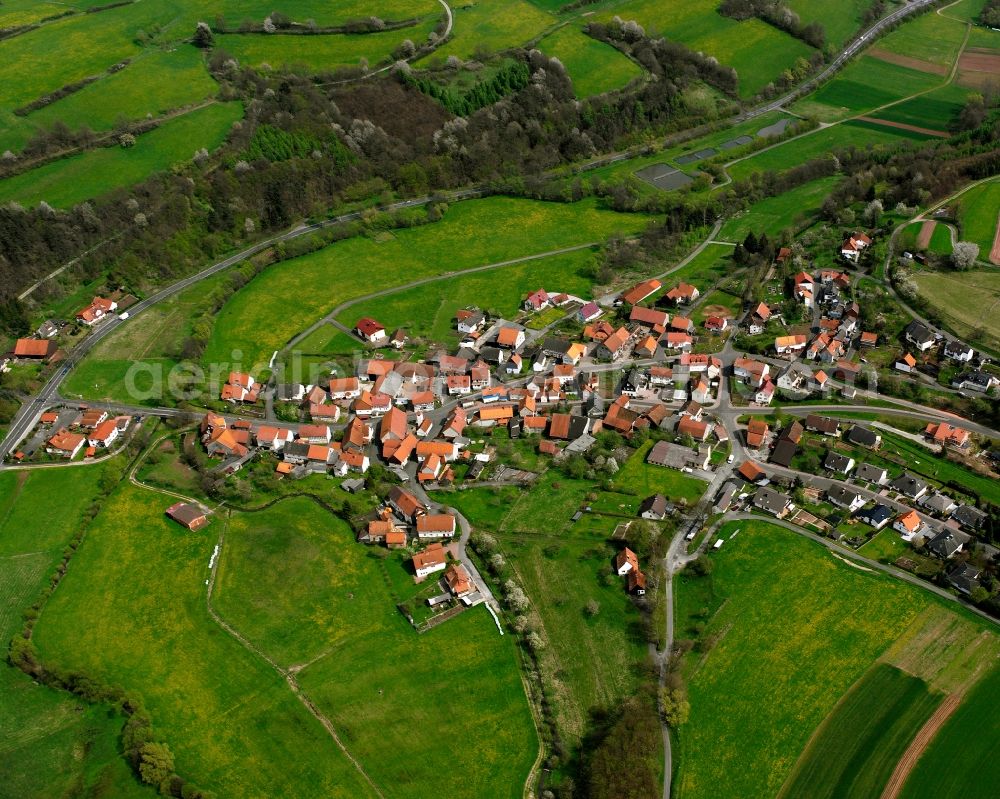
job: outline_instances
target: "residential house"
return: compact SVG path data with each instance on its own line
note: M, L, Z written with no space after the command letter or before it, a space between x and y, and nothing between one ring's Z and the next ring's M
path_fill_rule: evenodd
M59 455L65 458L72 459L76 457L87 441L86 437L80 434L72 433L63 428L59 430L50 437L46 443L46 452L53 455Z
M936 341L936 336L925 324L917 320L912 320L905 329L903 335L905 340L909 342L917 349L921 352L925 352L933 346Z
M952 519L968 529L977 530L981 529L988 517L986 513L978 509L973 506L962 504L955 509L952 515Z
M970 596L976 588L983 587L979 579L982 572L980 568L970 563L958 563L948 572L946 576L950 584L961 593Z
M389 412L393 407L393 403L392 399L389 395L379 392L363 391L359 397L353 401L352 407L356 416L363 418L377 418L382 416Z
M417 578L423 578L438 571L442 571L446 568L447 562L447 552L441 543L433 543L413 556L412 561Z
M667 386L673 384L673 370L669 367L663 367L656 366L648 368L649 384L652 386Z
M418 517L426 514L426 509L414 494L398 486L393 486L388 494L387 503L400 517L410 524L415 524Z
M894 367L897 370L906 373L911 373L916 371L917 362L913 355L909 353L905 353L902 358L896 361Z
M640 571L637 554L627 547L626 547L618 553L615 560L615 571L619 576L623 576L627 574L631 571Z
M769 427L767 423L760 419L752 418L748 421L746 438L748 446L755 449L761 448L766 442L769 431Z
M829 451L824 461L824 468L845 475L850 473L853 469L855 465L854 459L834 451Z
M678 421L675 429L677 434L682 436L689 435L695 441L702 442L706 441L708 437L714 429L714 425L708 422L698 421L689 416L683 416Z
M670 328L672 331L690 334L694 332L695 327L693 321L687 317L676 315L670 320Z
M878 342L878 335L874 332L862 332L860 336L860 347L868 349L876 347Z
M474 585L464 565L457 563L453 563L446 570L443 578L450 592L457 598L466 597L474 591Z
M99 424L87 437L89 446L96 448L108 448L119 437L120 431L116 420L110 419Z
M348 400L355 399L361 395L360 383L357 377L331 379L329 382L329 394L331 399L335 401Z
M839 431L839 422L835 419L828 417L810 414L805 418L805 426L807 431L823 433L823 435L834 436L838 435Z
M512 353L510 357L506 362L504 369L508 375L515 375L521 372L523 364L522 356L516 353Z
M660 334L665 331L670 320L670 315L666 312L641 306L634 306L630 313L630 321L651 329L655 333Z
M653 447L647 457L647 463L654 465L680 470L689 469L698 469L705 470L710 467L711 445L700 446L697 451L681 445L666 441L658 441Z
M452 396L464 395L472 393L472 384L470 375L449 375L446 379L446 383L448 394Z
M449 463L454 461L458 458L459 450L459 445L453 441L434 440L432 441L418 441L416 448L416 456L419 463L431 457L436 456Z
M194 504L182 502L178 502L168 507L165 512L167 516L191 531L197 531L203 527L209 522L206 513L198 506Z
M734 361L733 370L734 376L742 380L754 388L759 388L769 376L770 372L770 368L769 364L750 358L738 358Z
M877 449L881 441L881 436L869 429L860 425L855 424L848 430L846 438L851 443L871 449Z
M859 260L861 254L871 243L870 237L863 233L854 233L844 241L841 247L841 255L846 259L855 262Z
M754 463L749 460L743 462L736 472L748 482L753 483L758 483L766 478L766 473Z
M888 477L887 470L883 467L873 465L866 463L859 463L855 475L855 479L878 485L882 485L887 481Z
M50 319L42 323L36 331L36 337L44 339L50 339L55 337L59 333L59 328L54 321Z
M104 319L110 314L118 308L117 302L113 300L96 296L89 305L77 312L76 319L86 325L91 326Z
M445 513L420 515L417 519L416 524L417 536L419 540L450 538L454 536L456 531L456 519L454 515Z
M949 516L957 509L958 503L950 497L940 492L935 492L925 497L921 500L921 504L929 511L944 516Z
M260 387L251 375L246 373L230 372L226 383L222 388L221 399L234 404L238 402L255 403L258 398Z
M942 559L949 559L961 552L966 544L971 540L971 536L963 532L954 530L943 530L926 543L926 548L930 553Z
M369 317L364 317L359 319L355 326L355 331L361 338L370 343L375 343L387 337L385 327L380 323Z
M634 356L644 358L652 358L655 356L659 346L656 338L652 336L647 336L637 343L633 350Z
M477 310L464 312L460 311L456 316L457 322L456 326L459 333L468 334L477 332L485 325L486 319L485 315L481 312Z
M523 308L527 311L538 311L550 305L550 299L548 294L544 289L540 288L527 296L523 302Z
M774 395L775 389L774 383L768 378L757 390L754 396L755 403L759 405L770 405Z
M656 494L644 500L641 504L639 510L639 514L641 518L649 520L660 521L666 518L668 511L668 503L664 495L660 494Z
M676 305L685 304L690 304L700 296L700 292L698 288L685 282L681 282L665 294L665 297Z
M956 340L948 340L944 347L943 354L948 358L963 363L967 363L971 361L975 354L972 348Z
M630 305L635 305L646 299L662 287L659 280L655 279L650 279L639 283L621 295L621 300Z
M525 338L525 333L523 329L510 326L504 326L500 328L497 337L497 342L498 346L510 349L518 349L524 344Z
M791 502L788 496L784 494L773 490L767 487L759 487L754 496L753 501L754 507L764 511L773 515L780 519L785 517L791 508Z
M866 502L863 496L857 492L843 486L834 484L826 492L829 502L838 507L843 508L853 513L862 507Z
M355 416L347 423L342 440L342 445L345 449L348 448L362 449L373 440L373 428L360 417Z
M397 329L390 337L390 344L395 350L400 350L405 346L408 341L408 337L405 330L401 329Z
M984 393L988 392L998 385L1000 385L1000 380L991 374L980 370L977 370L963 373L952 381L952 386L960 390L969 390Z
M641 596L645 595L646 589L646 575L640 570L632 570L626 576L626 587L628 592L637 596Z
M288 428L284 428L268 425L262 425L256 430L255 437L257 446L268 450L279 451L294 440L295 436L292 430Z
M797 451L797 444L792 440L785 438L779 438L772 451L769 460L770 462L786 468L790 467L793 459Z
M680 350L683 351L689 350L693 345L693 339L688 333L676 332L672 331L667 333L662 337L661 342L666 349Z
M892 508L883 504L877 504L871 508L858 510L855 514L855 518L872 527L876 530L880 530L888 524L895 514Z
M795 299L803 303L806 308L812 308L814 304L815 293L814 280L812 276L805 272L801 272L794 276L794 284L793 295Z
M625 352L630 339L630 334L626 328L622 327L600 344L598 350L600 354L613 360L615 360L622 356Z
M406 412L393 406L380 420L378 434L379 441L383 444L389 440L396 441L401 441L407 436L408 426L407 416Z
M714 316L710 316L705 319L704 324L705 327L709 332L718 333L725 331L729 325L729 319L725 317Z
M803 334L780 336L775 338L774 346L777 354L782 355L787 354L792 355L800 353L805 350L807 343L807 336Z
M892 490L909 498L915 500L919 500L929 489L928 484L921 479L907 472L901 475L890 482L889 486Z
M594 324L588 325L584 328L583 337L591 341L603 341L615 332L615 327L605 320L602 320Z
M750 335L756 335L763 332L772 315L771 308L765 303L761 302L755 308L748 312L743 322L743 327L747 330Z
M577 317L580 322L586 324L600 317L602 313L602 309L595 302L591 301L580 307L577 312Z
M924 435L935 442L944 446L950 446L958 448L967 448L970 438L970 431L957 427L945 422L939 423L929 423L925 429Z

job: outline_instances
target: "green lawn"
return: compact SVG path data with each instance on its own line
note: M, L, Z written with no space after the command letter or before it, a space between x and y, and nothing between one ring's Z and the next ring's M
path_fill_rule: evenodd
M511 637L502 637L484 609L473 610L424 635L418 635L396 609L393 594L413 593L412 578L403 572L400 558L357 544L347 524L305 498L292 498L258 513L234 515L229 526L218 579L217 608L221 615L283 666L317 661L301 673L302 687L316 700L386 796L415 798L430 795L517 797L535 753L535 738ZM450 769L437 768L438 742L452 735L466 743L449 753Z
M857 32L861 29L861 15L870 5L864 0L848 0L845 4L844 0L790 0L786 5L797 13L804 24L818 23L823 25L826 35L826 41L837 49Z
M406 38L420 46L437 24L437 18L429 17L416 26L376 33L315 35L273 34L228 34L216 36L216 44L245 64L256 68L266 64L273 68L302 66L313 72L333 70L338 68L356 66L364 59L373 66L391 59L393 52Z
M563 27L543 39L538 46L544 53L561 61L572 79L576 95L582 98L622 88L632 80L642 74L641 68L627 57L610 45L587 36L578 28L571 24Z
M959 273L945 272L924 272L916 274L914 278L920 293L934 308L955 334L967 338L982 338L984 345L994 348L1000 343L1000 327L997 316L989 311L1000 298L1000 274L994 271L979 270ZM978 300L974 303L969 303L969 293L974 291Z
M830 121L865 112L943 83L944 77L887 62L864 54L845 68L834 78L791 108L807 115L812 114L824 121Z
M900 795L904 799L962 799L966 797L987 796L1000 781L1000 718L995 710L1000 700L1000 669L995 668L967 694L959 707L935 736L911 773Z
M737 69L741 97L751 97L795 63L798 58L808 58L815 51L799 40L757 19L739 22L719 15L716 0L690 0L682 4L673 4L667 12L660 0L626 0L608 4L605 11L598 12L598 18L605 22L617 14L622 20L637 20L649 35L661 35L681 42L693 50L715 57L721 63Z
M373 794L321 725L291 693L287 684L274 670L227 635L207 614L205 595L209 561L223 522L218 520L194 534L167 520L163 510L174 500L139 488L121 487L103 506L65 579L36 628L35 640L44 659L63 668L77 669L142 696L156 726L174 752L177 771L220 796L238 795L363 797Z
M913 738L934 711L944 695L930 690L924 681L886 664L876 664L856 683L819 727L779 795L780 799L833 799L837 797L874 797L881 793L900 758Z
M5 796L44 799L56 796L101 794L137 798L154 796L156 792L141 787L120 753L118 741L124 719L104 706L89 706L66 694L42 687L4 661L0 668L0 790ZM40 594L61 556L64 547L83 522L83 513L95 496L105 466L0 473L0 639L6 643L21 628L21 614Z
M663 494L670 500L675 502L682 501L690 505L695 504L708 487L705 482L676 470L653 465L645 461L653 445L651 440L642 445L623 465L613 481L613 488L623 493L636 495L639 502L654 494Z
M13 200L25 205L35 205L43 200L56 207L69 207L80 202L141 181L154 173L168 169L173 164L191 160L197 150L203 147L212 151L221 144L233 123L243 115L243 109L239 102L215 104L180 116L137 138L136 144L130 150L115 146L89 151L50 163L0 182L0 200Z
M1000 220L1000 180L994 180L975 187L964 193L955 204L961 232L959 239L977 243L980 247L980 260L987 261Z
M382 241L360 237L336 243L318 252L272 266L235 295L220 312L205 357L205 362L230 362L233 349L240 349L246 366L264 361L296 334L344 300L421 277L455 271L586 242L606 239L615 232L635 233L651 221L648 216L616 213L599 209L593 200L572 204L538 202L501 197L456 203L440 222L398 231Z
M858 550L859 554L885 563L892 563L909 551L909 547L891 527L886 527L874 536Z
M450 54L463 59L471 58L479 52L495 53L523 45L541 35L557 23L555 17L524 0L463 0L453 4L454 26L451 39L426 59L433 63L443 62Z
M755 172L770 171L781 172L810 160L824 156L840 148L854 147L863 148L898 145L909 141L918 135L903 130L880 126L867 125L861 122L846 122L794 139L735 163L726 169L734 180L742 179Z
M878 47L894 53L927 61L947 67L951 66L958 54L966 33L966 25L945 16L932 13L920 15L900 26L878 42Z
M762 231L770 237L774 237L788 228L802 228L815 218L825 199L840 179L834 176L810 182L782 194L761 201L751 206L742 215L729 219L722 228L719 238L740 243L752 230L758 237Z
M472 304L489 310L510 319L517 315L524 297L539 288L586 297L590 295L591 283L589 267L594 262L594 253L590 249L534 260L521 264L433 283L353 306L339 316L337 320L351 327L363 316L373 316L389 329L405 327L411 337L426 337L435 342L454 344L456 311ZM553 316L557 319L569 312L565 309L556 309ZM302 351L309 351L303 342Z
M678 636L705 609L709 616L705 636L719 636L708 655L693 652L687 663L692 716L679 735L677 793L678 797L775 796L811 735L844 694L930 600L925 593L897 581L846 566L816 544L763 521L728 523L720 532L727 544L712 557L715 569L708 579L682 575L678 585Z
M722 244L710 244L685 266L669 274L664 280L665 285L669 287L681 282L687 282L698 287L700 291L704 292L731 271L733 267L732 257L733 247Z

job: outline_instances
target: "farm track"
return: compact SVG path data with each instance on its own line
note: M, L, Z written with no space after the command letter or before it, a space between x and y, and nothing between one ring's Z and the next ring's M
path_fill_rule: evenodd
M947 696L931 717L918 732L897 764L886 786L881 795L880 799L897 799L909 775L919 759L931 742L937 733L959 706L964 696L960 693L954 693Z
M213 607L212 598L219 565L223 555L225 534L228 524L228 516L217 542L219 553L212 567L206 593L206 606L209 614L215 623L249 652L272 668L285 680L293 694L324 728L344 755L361 775L380 799L385 799L384 795L361 764L345 747L332 723L315 704L310 697L303 692L296 679L297 670L294 672L281 666L261 650L221 617Z

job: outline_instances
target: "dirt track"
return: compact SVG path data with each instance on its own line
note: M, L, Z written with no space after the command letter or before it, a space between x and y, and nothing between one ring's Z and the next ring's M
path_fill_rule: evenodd
M916 241L916 245L918 249L925 250L928 248L934 229L936 226L936 221L928 220L923 222Z
M911 771L938 731L958 707L963 697L961 693L954 693L947 696L934 713L916 735L897 764L882 794L880 799L896 799L900 793Z
M950 134L944 131L925 128L904 123L887 120L868 116L861 116L856 119L884 126L911 131L927 135L938 137L947 138Z
M898 54L875 46L868 51L868 55L872 56L880 60L897 65L906 67L927 73L937 74L942 76L946 75L948 70L946 66L933 63L919 59Z
M989 262L996 265L1000 265L1000 217L998 217L993 245L989 255Z

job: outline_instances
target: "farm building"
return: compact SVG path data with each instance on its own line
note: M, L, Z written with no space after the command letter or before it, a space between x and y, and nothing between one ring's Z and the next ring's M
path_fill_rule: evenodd
M199 506L189 503L179 502L167 508L165 512L168 517L192 531L196 531L204 526L209 522L206 514Z

